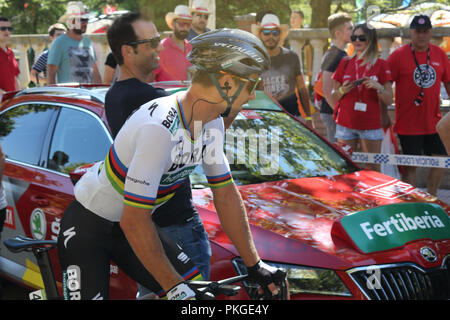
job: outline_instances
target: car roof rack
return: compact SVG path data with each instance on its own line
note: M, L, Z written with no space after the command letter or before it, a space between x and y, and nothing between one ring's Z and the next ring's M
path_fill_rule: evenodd
M91 100L95 100L103 104L105 101L104 95L88 89L80 87L56 86L46 86L44 87L37 87L27 88L17 93L16 96L20 96L29 94L50 93L73 94L90 96Z

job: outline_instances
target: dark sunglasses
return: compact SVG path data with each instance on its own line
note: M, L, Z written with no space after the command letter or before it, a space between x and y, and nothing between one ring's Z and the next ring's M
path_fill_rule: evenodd
M189 22L180 22L175 20L175 21L179 27L183 27L181 28L187 27L191 27L191 24L193 23Z
M139 40L127 43L126 44L126 45L135 46L140 45L138 44L150 43L151 48L156 49L159 45L161 40L160 36L158 36L153 38L147 39Z
M6 31L7 30L11 32L13 31L13 27L8 26L10 27L3 26L1 27L0 28L1 31Z
M351 41L354 42L358 39L361 42L365 42L367 39L365 35L352 35L351 37Z
M274 36L279 36L280 34L280 30L276 29L271 30L267 29L263 29L262 32L265 36L269 36L271 34Z
M209 16L210 15L206 14L197 13L193 15L195 16L199 16L197 17L203 18L207 20L208 20Z

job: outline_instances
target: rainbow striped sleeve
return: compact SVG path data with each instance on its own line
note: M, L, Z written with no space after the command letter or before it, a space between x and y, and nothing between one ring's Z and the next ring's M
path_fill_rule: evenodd
M105 171L109 181L114 188L119 194L123 195L124 185L128 169L125 165L121 163L114 149L114 145L112 145L108 154L105 160Z
M152 210L155 204L156 199L154 198L146 197L138 195L125 191L124 194L124 203L127 205L139 208L145 209Z
M230 171L224 174L217 176L207 176L207 178L209 185L211 189L215 189L223 187L229 185L233 183L233 179Z

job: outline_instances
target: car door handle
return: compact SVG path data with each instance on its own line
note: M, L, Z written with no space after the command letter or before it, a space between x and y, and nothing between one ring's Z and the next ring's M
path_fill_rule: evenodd
M32 195L30 199L32 203L33 203L39 206L48 206L50 203L48 199L40 195Z

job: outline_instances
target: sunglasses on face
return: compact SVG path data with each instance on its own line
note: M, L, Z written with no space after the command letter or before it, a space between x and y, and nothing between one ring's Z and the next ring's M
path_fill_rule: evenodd
M197 14L199 13L195 14L195 16L202 18L205 18L203 19L208 20L209 15L205 14Z
M351 37L351 41L354 42L356 42L357 38L360 42L365 42L367 39L365 35L352 35Z
M189 27L190 29L191 25L191 22L180 22L176 21L177 25L180 27L184 28L185 27Z
M136 46L140 44L149 43L151 47L151 48L155 49L159 46L160 42L160 36L158 36L153 38L147 39L139 40L127 43L125 45Z
M9 26L10 27L5 26L1 26L3 27L0 27L0 30L3 31L7 31L7 30L11 32L13 31L13 27Z
M280 30L276 29L271 30L267 29L263 29L265 30L262 30L262 32L265 36L269 36L271 34L274 36L279 36L280 34Z

